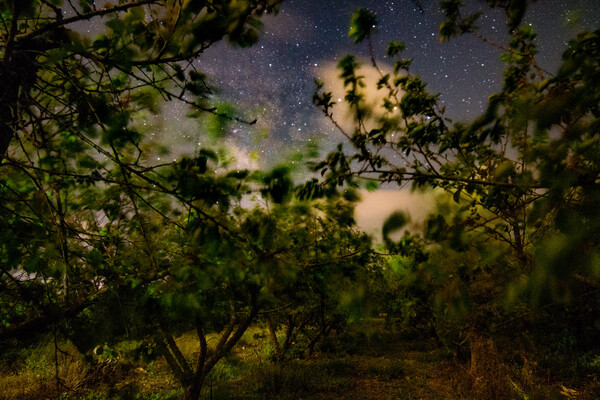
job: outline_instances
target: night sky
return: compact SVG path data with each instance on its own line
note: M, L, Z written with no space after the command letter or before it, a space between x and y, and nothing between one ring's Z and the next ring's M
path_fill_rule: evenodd
M368 54L366 44L354 45L348 36L351 14L358 7L364 7L376 13L379 19L378 33L374 39L377 60L386 66L385 49L390 40L404 41L407 49L402 56L414 59L410 72L421 75L431 93L440 93L442 102L447 106L446 116L458 120L468 120L484 110L488 96L501 88L503 67L499 57L503 51L468 35L441 44L438 29L443 16L439 8L439 1L429 0L372 1L310 0L284 0L279 15L264 17L264 32L258 44L248 49L233 48L223 41L211 48L196 62L196 66L210 77L223 99L231 100L250 120L258 118L256 126L240 124L233 125L227 141L234 146L239 166L245 166L251 158L253 166L269 165L287 158L291 151L312 138L318 138L324 150L343 139L312 104L315 77L326 81L326 86L336 84L328 81L333 75L333 68L339 59L350 53L366 61ZM582 29L597 30L600 19L600 0L539 0L528 11L524 22L531 23L538 34L539 64L545 71L556 72L561 55L569 39ZM466 1L469 12L480 10L484 12L478 24L482 34L491 40L507 45L508 37L503 12L490 10L483 1ZM205 146L202 134L190 122L182 121L185 110L168 109L164 116L167 127L175 120L185 140L175 144L176 152L191 150L195 146Z

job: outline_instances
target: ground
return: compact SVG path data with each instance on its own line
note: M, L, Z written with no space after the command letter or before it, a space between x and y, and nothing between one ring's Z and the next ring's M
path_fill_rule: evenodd
M201 398L215 400L235 399L240 400L286 399L305 400L390 400L395 399L418 400L497 400L499 392L507 399L523 400L560 399L597 400L600 396L598 376L587 376L578 387L549 376L547 380L532 375L532 366L504 363L495 370L488 367L495 365L487 354L481 372L470 370L470 358L453 354L432 338L415 335L409 337L368 325L353 327L349 332L332 336L323 342L316 353L307 358L293 358L283 363L274 363L271 359L271 348L263 327L253 326L241 340L235 351L217 365L207 380ZM27 399L94 400L172 400L181 398L181 389L161 358L150 361L135 361L126 357L126 349L133 344L127 343L107 353L110 357L90 361L85 359L66 343L62 345L58 368L60 384L56 384L56 364L52 361L55 354L52 341L23 351L27 355L20 363L0 366L0 400ZM178 337L178 343L185 353L191 355L197 346L193 334ZM499 391L494 387L499 381L503 386Z

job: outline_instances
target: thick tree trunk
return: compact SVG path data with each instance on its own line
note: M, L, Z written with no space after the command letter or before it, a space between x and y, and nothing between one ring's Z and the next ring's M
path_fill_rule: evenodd
M330 324L326 324L321 327L321 328L316 335L316 336L312 338L309 342L305 351L305 355L307 358L312 356L314 352L314 348L317 343L322 336L327 336L329 327L331 326Z
M284 343L281 351L283 359L284 358L291 345L293 336L294 336L294 327L295 327L293 319L291 316L288 316L288 321Z
M254 294L252 300L252 309L246 317L240 320L234 313L230 322L225 328L218 343L215 348L210 357L207 357L207 351L206 340L201 320L197 317L195 323L197 332L200 343L201 350L197 360L195 369L192 369L180 350L171 334L165 321L159 321L163 335L163 338L157 342L163 352L163 354L172 371L181 384L184 390L183 400L198 400L200 396L206 377L219 360L233 348L247 329L252 321L256 318L258 311L256 297Z

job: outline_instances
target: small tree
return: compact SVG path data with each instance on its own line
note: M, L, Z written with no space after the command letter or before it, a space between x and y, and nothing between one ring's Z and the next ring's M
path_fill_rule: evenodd
M366 291L365 285L366 267L370 260L370 239L364 234L358 232L353 216L353 203L355 199L351 192L346 192L347 200L339 196L332 196L324 200L298 201L284 207L274 207L268 216L284 224L277 235L283 244L287 243L287 251L281 255L286 257L288 265L286 274L288 280L276 276L277 287L270 310L265 310L263 314L269 333L276 361L284 361L288 352L301 335L306 337L305 347L299 350L309 355L313 352L316 344L346 320L353 308L362 301L361 294ZM282 344L277 337L277 332L280 327L284 329L284 338ZM289 281L289 275L293 272L295 279Z

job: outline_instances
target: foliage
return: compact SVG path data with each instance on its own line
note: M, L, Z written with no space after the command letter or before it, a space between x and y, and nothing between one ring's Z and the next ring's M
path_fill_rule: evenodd
M345 101L353 113L355 124L349 131L342 128L331 93L320 82L313 98L315 105L340 129L353 148L346 150L340 146L314 167L324 177L321 183L308 182L304 195L318 195L331 192L333 186L356 185L356 177L373 181L442 189L455 205L442 198L439 210L428 218L423 236L407 234L398 241L391 240L389 233L403 227L404 217L393 214L383 227L386 247L391 251L390 265L407 288L402 292L407 302L415 298L427 305L423 312L440 327L467 326L471 341L481 332L490 332L517 318L504 308L526 302L531 306L526 314L535 313L536 308L566 302L578 309L590 301L597 305L599 247L597 211L600 169L598 141L600 88L598 54L600 31L581 33L570 41L559 70L554 74L542 70L536 62L535 34L531 26L521 24L527 2L492 1L489 6L505 10L510 37L509 44L490 43L504 50L502 58L506 65L503 89L490 97L488 108L480 117L468 123L454 122L445 116L445 107L439 106L438 95L429 93L423 80L410 69L411 60L401 58L404 44L391 42L387 53L393 64L393 72L384 74L373 54L369 30L353 38L368 41L370 61L380 74L377 87L382 99L380 104L368 104L363 93L368 84L359 70L360 64L354 56L344 57L337 66L346 89ZM463 17L461 1L444 1L445 20L439 30L444 39L469 34L491 43L476 30L479 13ZM364 11L358 11L353 18L351 34L359 31L355 26L365 19ZM444 337L451 332L437 332ZM465 341L457 336L456 343Z
M353 13L349 35L357 44L367 38L369 38L374 31L377 25L377 18L375 14L363 8L360 8Z
M207 95L211 92L202 74L190 63L208 47L223 37L237 45L250 45L256 40L262 14L276 11L278 1L222 1L210 3L143 0L98 6L92 2L71 3L10 1L2 3L2 105L0 109L0 194L3 206L0 213L3 229L0 233L3 292L3 326L12 328L3 333L10 336L37 329L26 325L31 315L44 315L43 325L61 316L70 317L80 312L101 293L107 293L105 282L118 274L121 243L143 243L146 270L167 261L168 255L150 250L151 220L174 224L184 210L221 202L221 212L228 207L230 185L237 187L243 177L206 175L209 160L217 163L213 151L204 150L173 164L152 162L156 144L144 135L143 121L148 112L159 113L159 99L177 99L200 111L212 112L221 118L235 118L207 104ZM78 26L83 21L101 19L106 22L96 35L85 35ZM217 221L205 210L199 210L199 215Z
M142 0L99 9L93 3L55 5L45 2L31 4L31 11L7 2L4 14L6 47L2 73L16 74L17 62L29 61L27 80L10 80L16 86L7 89L0 112L1 156L0 194L2 293L2 340L52 331L54 337L67 335L82 353L95 353L96 362L117 359L116 345L124 339L134 346L127 351L137 360L164 358L185 391L184 399L197 399L207 376L221 358L230 352L263 307L281 306L283 299L306 279L319 286L339 275L328 275L329 260L313 263L306 251L310 239L330 252L337 238L350 238L339 258L350 260L366 251L366 241L350 242L355 235L350 202L340 207L331 200L312 221L304 212L313 208L309 203L291 204L293 181L286 165L267 171L228 170L215 151L203 148L170 162L161 162L162 151L145 133L145 115L160 112L161 99L183 101L195 111L211 113L206 128L213 137L222 136L230 120L242 121L230 105L209 106L210 89L203 74L191 63L209 46L223 38L243 47L256 42L260 15L276 11L278 1L159 2ZM79 21L103 17L107 26L94 39L68 29ZM175 337L191 330L196 333L198 350L185 354ZM67 7L74 15L64 18L60 7ZM221 333L213 343L207 343L211 332ZM40 38L35 46L23 38ZM10 98L13 88L20 96Z
M146 115L160 112L162 100L176 99L189 105L192 110L214 115L207 128L216 136L221 135L227 120L242 120L229 105L210 105L211 88L192 62L214 43L225 38L234 45L247 46L257 42L261 15L277 11L279 0L188 2L143 0L101 5L91 2L3 2L1 11L2 49L0 125L0 224L0 248L2 323L1 340L51 331L54 336L67 335L82 352L111 347L122 338L137 342L140 358L165 357L190 398L198 398L205 375L234 346L264 303L269 290L268 277L276 275L283 264L276 256L280 249L269 231L248 232L261 211L242 208L241 203L255 191L277 203L287 202L292 184L286 168L263 173L225 170L214 150L202 148L173 162L160 162L161 152L143 127ZM192 365L184 358L173 337L189 328L197 331L201 348ZM88 36L77 26L83 21L103 19L104 26ZM206 346L206 332L223 331L216 346Z
M220 0L211 2L146 0L102 4L82 0L78 4L34 0L1 2L0 149L0 341L4 351L42 333L52 338L43 358L25 357L23 367L32 378L38 375L60 387L71 377L76 388L90 376L106 375L125 353L132 362L151 363L151 374L164 361L183 390L184 399L198 399L206 380L233 374L230 366L214 369L218 362L232 353L253 321L265 320L276 358L283 361L296 339L310 354L321 339L323 351L339 344L327 336L346 323L358 321L367 314L362 299L378 297L379 310L421 329L433 328L435 336L458 354L462 343L471 344L471 376L496 378L493 396L510 393L510 381L490 335L524 325L537 329L530 337L544 338L533 316L548 324L547 308L560 311L553 323L559 336L548 335L548 348L575 355L575 371L595 372L598 358L582 351L597 349L599 268L600 81L600 32L582 32L570 42L561 67L554 75L542 70L536 62L535 32L521 23L527 2L489 1L506 12L510 41L504 46L505 78L502 90L491 97L486 112L470 123L453 123L403 55L404 43L392 42L385 51L394 64L389 74L379 69L377 88L383 95L382 105L368 104L364 95L367 85L356 56L343 57L338 64L346 90L345 100L354 114L355 129L346 133L336 121L336 104L320 82L313 102L342 130L353 150L339 146L313 168L323 176L295 190L290 167L281 164L270 171L231 170L213 149L204 148L165 163L163 151L143 127L146 116L160 112L164 99L188 103L193 118L208 112L205 129L215 139L223 136L231 122L244 120L229 103L213 104L212 89L193 61L222 38L235 45L248 46L257 41L261 15L277 11L278 0ZM441 189L438 208L426 221L423 233L406 232L406 215L394 213L381 228L387 255L374 261L369 238L357 231L352 217L358 178L369 178L368 190L391 183ZM286 395L286 387L310 395L320 389L309 385L321 375L331 380L330 389L338 394L349 382L337 374L353 368L344 358L307 367L295 359L289 367L267 366L255 390L259 394ZM467 34L482 38L477 29L478 14L463 17L460 1L443 1L446 18L440 29L444 40ZM361 8L354 16L349 34L357 44L367 43L372 64L378 69L371 42L377 27L376 15ZM67 337L89 360L60 369L60 337ZM384 360L365 371L385 380L399 379L407 369ZM389 345L382 333L364 334L339 342L358 354L367 342ZM96 34L86 36L77 25L98 18L106 22ZM120 388L123 397L137 396L135 384ZM481 368L484 353L491 353L494 368ZM523 377L531 366L522 355Z
M367 290L365 283L369 271L364 267L370 260L370 239L364 234L357 232L353 216L353 203L341 198L331 197L323 201L297 202L287 206L273 207L270 217L278 221L278 228L269 227L283 246L288 246L286 274L297 274L291 282L287 276L273 276L273 281L278 285L271 307L273 311L265 311L264 319L267 325L276 360L283 361L288 350L299 353L291 348L293 343L306 345L300 352L306 351L310 355L318 341L326 337L331 330L338 328L347 320L355 320L362 314L360 305ZM283 343L277 337L278 327L284 327ZM300 335L305 336L305 341L298 340ZM292 285L285 285L289 281Z
M340 335L333 333L330 338L336 343L336 352L323 352L316 357L279 364L266 363L261 350L265 345L263 338L269 333L256 324L247 332L233 352L222 360L209 375L201 398L236 399L288 398L301 395L317 398L378 398L391 399L403 396L431 399L445 398L456 399L474 396L474 383L481 389L486 389L470 375L458 376L461 370L433 340L420 337L407 340L396 332L385 328L383 318L368 318L352 324ZM26 349L17 349L22 355L23 360L30 359L15 371L12 362L0 362L0 379L4 398L17 399L32 399L43 398L80 400L87 399L180 399L183 392L170 377L167 364L162 360L137 363L124 353L120 363L111 370L107 367L101 370L84 361L70 344L59 342L60 349L69 353L59 366L71 375L62 375L69 391L55 396L53 342L51 338L39 346ZM594 375L597 371L597 357L591 353L581 354L568 349L565 353L556 352L558 348L573 349L571 334L553 328L551 336L546 338L546 344L535 341L533 345L546 354L548 360L536 354L537 362L529 358L534 354L516 352L505 366L504 372L509 379L509 388L512 398L551 399L565 398L559 392L573 390L580 399L593 399L597 397L598 382ZM196 350L192 333L175 338L187 356ZM25 364L30 364L42 376L37 378ZM130 346L125 342L116 346L119 350ZM74 386L79 378L83 378L83 384ZM209 340L216 340L216 335L211 334ZM444 395L440 395L440 388L444 388ZM557 345L547 345L554 340Z

